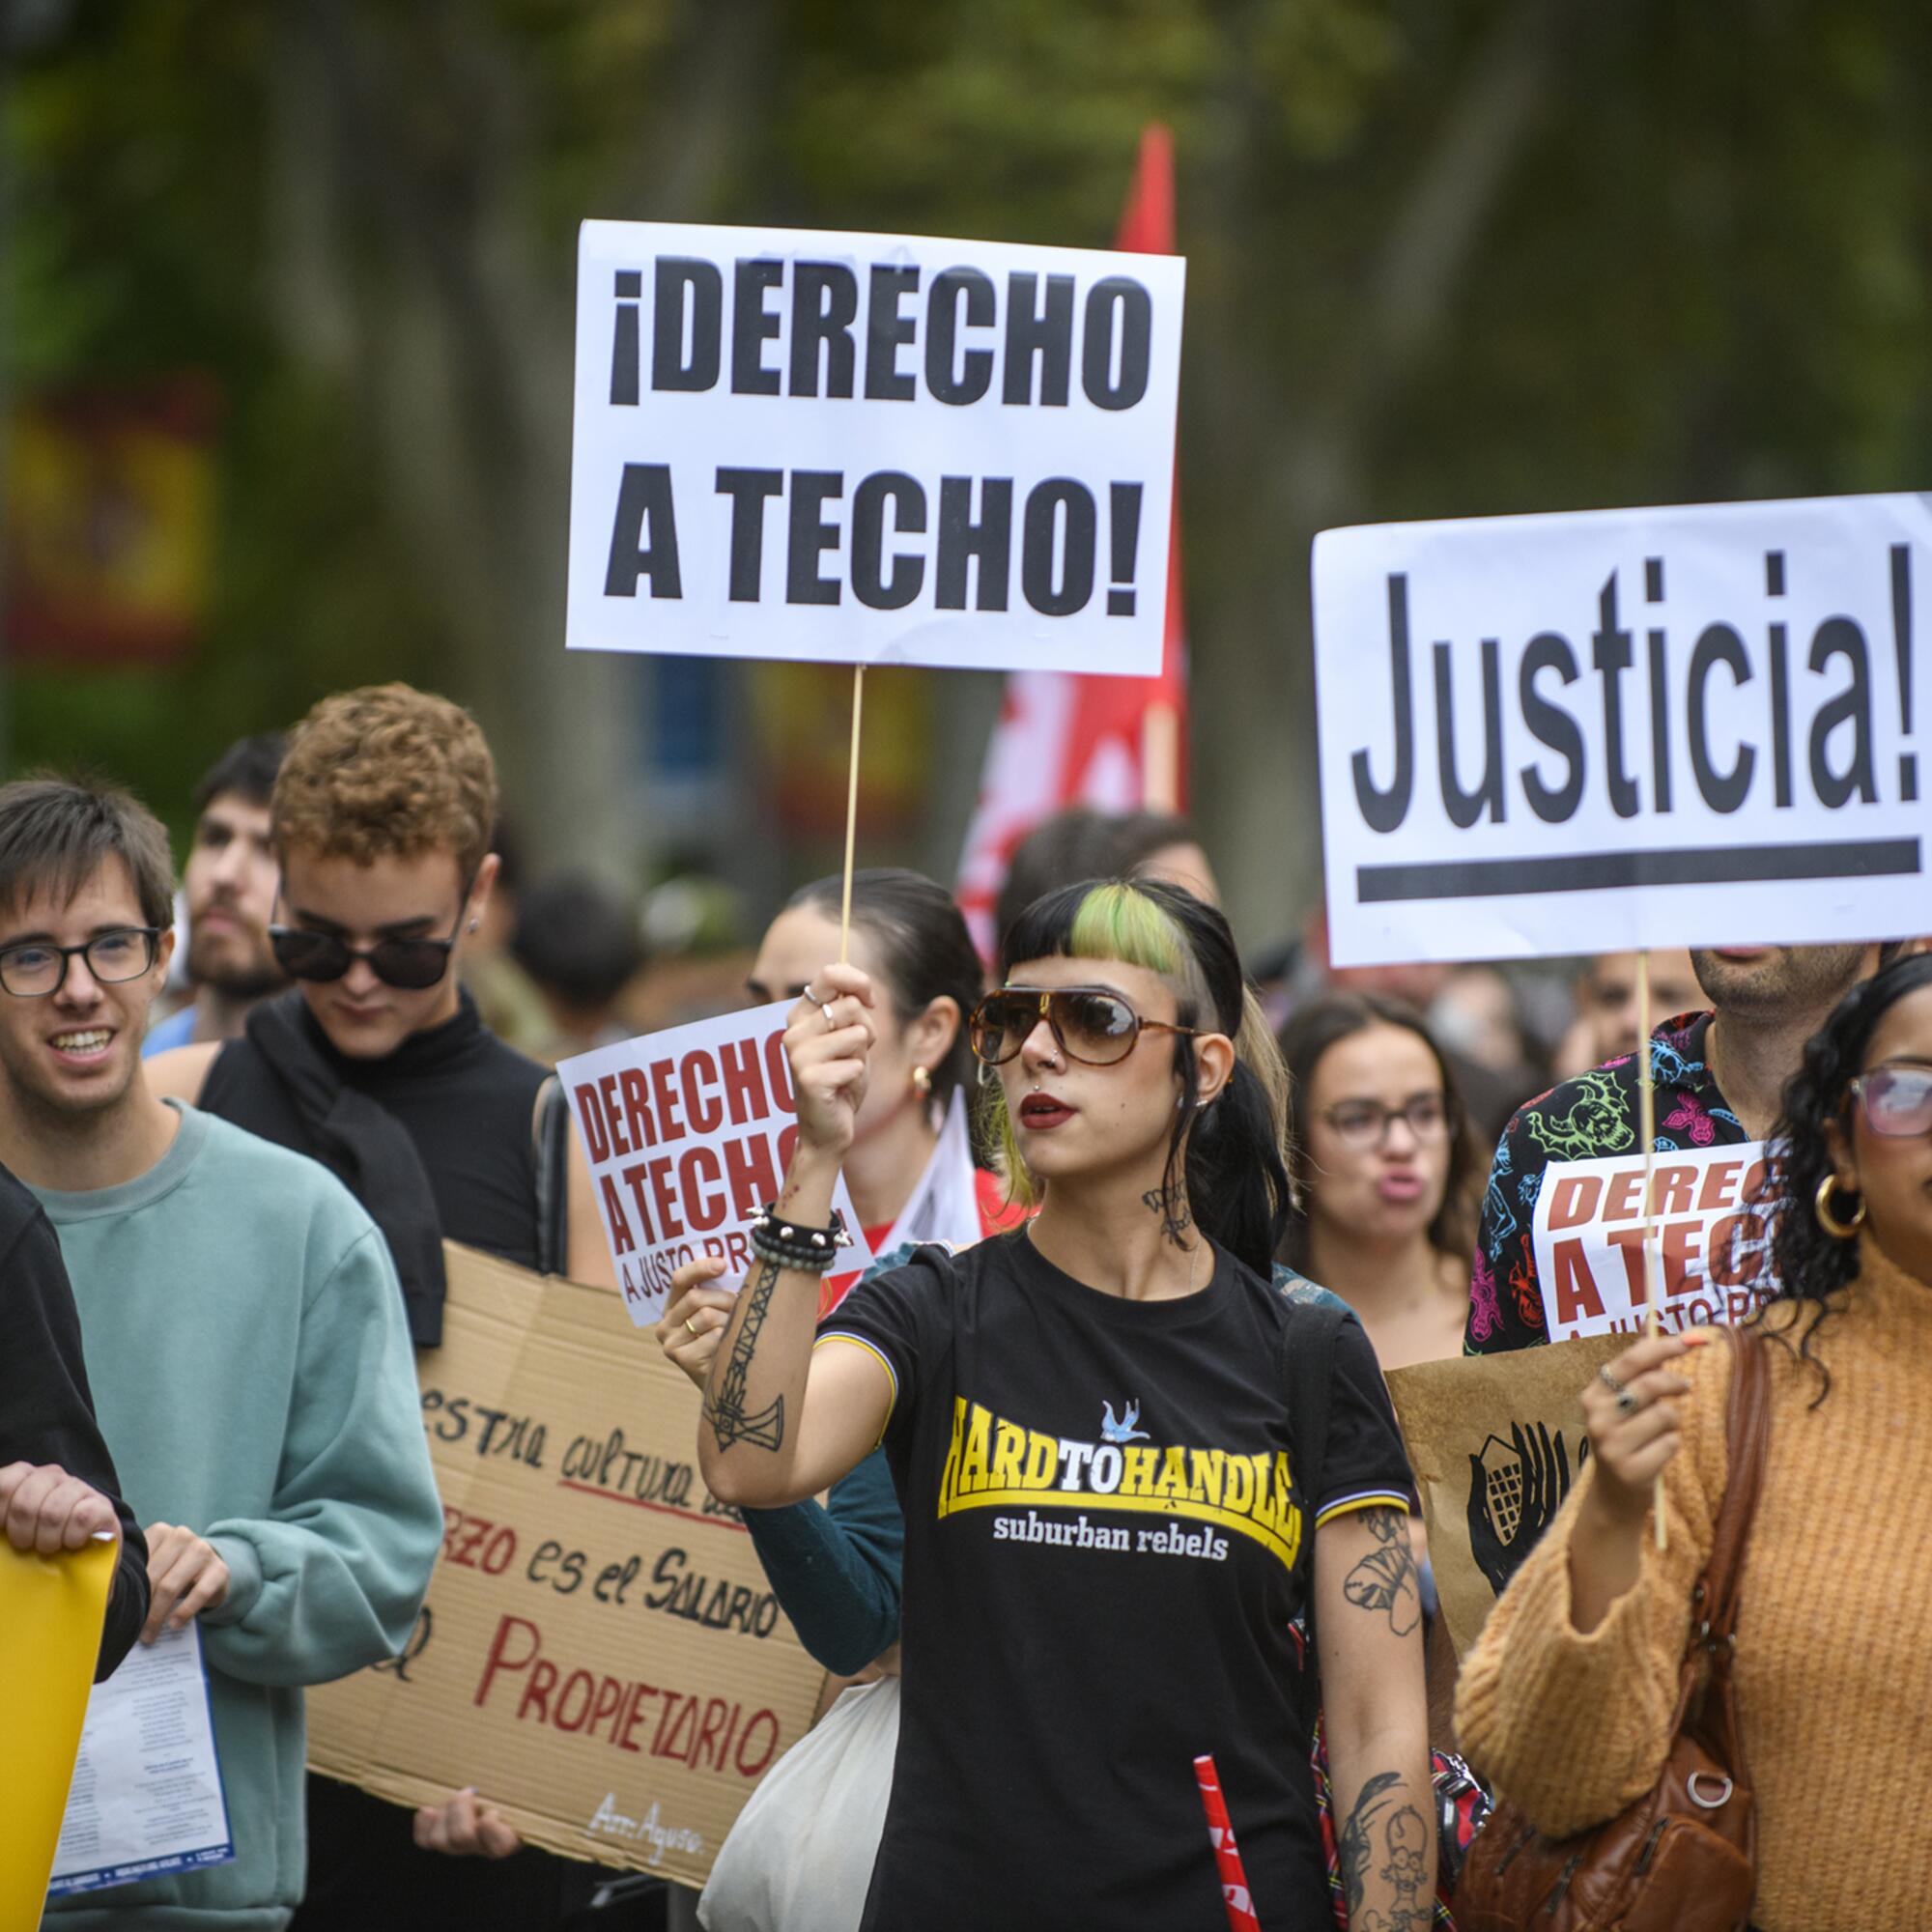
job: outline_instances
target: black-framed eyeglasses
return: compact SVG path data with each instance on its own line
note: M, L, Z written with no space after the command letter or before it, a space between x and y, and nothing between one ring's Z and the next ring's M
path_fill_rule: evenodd
M1932 1068L1917 1066L1882 1066L1852 1080L1849 1091L1858 1100L1872 1133L1889 1138L1911 1138L1932 1133Z
M1402 1119L1418 1144L1434 1144L1446 1136L1452 1121L1447 1096L1440 1092L1423 1092L1409 1096L1400 1107L1391 1109L1378 1100L1363 1098L1341 1101L1325 1110L1322 1118L1343 1145L1360 1152L1383 1146L1392 1121Z
M1121 996L1102 988L1076 987L1057 989L1005 988L987 995L974 1010L969 1023L969 1037L975 1057L992 1066L1011 1060L1039 1022L1044 1018L1059 1048L1069 1060L1092 1065L1115 1065L1131 1053L1142 1032L1153 1030L1196 1037L1202 1029L1144 1018Z
M117 927L98 933L80 945L65 947L37 939L0 949L0 987L14 997L43 997L56 993L67 980L70 959L82 956L91 977L101 985L122 983L142 978L155 964L161 927Z
M398 990L424 990L439 983L446 974L464 913L460 902L456 929L446 938L386 937L364 949L353 948L338 935L277 924L268 927L271 948L282 970L296 980L318 983L333 982L344 977L357 958L366 962L379 980Z

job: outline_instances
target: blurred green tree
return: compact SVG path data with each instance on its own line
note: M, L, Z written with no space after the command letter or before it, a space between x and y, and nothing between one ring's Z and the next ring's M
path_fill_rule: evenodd
M1932 17L1872 0L1735 0L1708 9L1553 0L1005 0L915 9L875 0L650 0L590 8L565 0L287 0L273 11L113 0L82 10L15 66L4 130L14 204L3 292L14 386L205 368L226 396L221 572L205 648L173 674L33 671L13 681L15 758L95 756L180 813L196 769L231 736L363 676L427 677L476 706L502 751L509 794L541 855L572 850L628 872L653 845L630 789L646 700L643 667L560 652L574 226L583 214L755 221L1105 243L1144 121L1175 127L1189 294L1181 436L1198 810L1249 939L1285 931L1317 877L1306 554L1314 531L1340 521L1911 486L1932 414L1925 357ZM990 706L985 680L959 679L922 859L951 867Z

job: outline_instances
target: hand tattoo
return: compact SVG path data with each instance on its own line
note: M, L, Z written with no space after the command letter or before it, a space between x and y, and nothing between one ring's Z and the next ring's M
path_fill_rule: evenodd
M1193 1222L1190 1208L1181 1189L1163 1186L1146 1191L1142 1196L1143 1204L1151 1211L1162 1216L1162 1235L1179 1246L1187 1245L1182 1237Z
M1366 1779L1338 1839L1338 1859L1351 1932L1428 1932L1434 1906L1427 1892L1429 1828L1420 1810L1409 1802L1405 1778L1397 1772L1381 1772ZM1369 1877L1380 1878L1389 1889L1383 1905L1364 1909Z
M745 1315L727 1361L719 1377L715 1394L707 1394L703 1411L720 1449L725 1451L740 1441L777 1452L783 1439L783 1399L781 1395L753 1416L745 1412L746 1388L752 1357L781 1269L776 1262L764 1261L746 1290Z
M1343 1580L1346 1600L1359 1608L1385 1611L1392 1634L1404 1637L1417 1629L1422 1618L1418 1576L1406 1517L1391 1507L1362 1511L1362 1520L1379 1546L1360 1560Z

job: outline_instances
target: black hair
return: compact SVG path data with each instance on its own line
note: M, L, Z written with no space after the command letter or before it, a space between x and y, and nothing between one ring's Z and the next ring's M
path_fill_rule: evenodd
M1406 1030L1422 1041L1435 1060L1444 1094L1448 1132L1448 1168L1443 1200L1427 1232L1434 1250L1466 1263L1474 1247L1476 1191L1485 1159L1444 1051L1422 1015L1405 1002L1373 993L1330 992L1295 1009L1279 1040L1289 1075L1290 1168L1298 1195L1280 1258L1303 1273L1309 1260L1311 1222L1307 1200L1314 1184L1306 1154L1308 1122L1302 1112L1321 1061L1334 1045L1378 1024Z
M235 741L202 776L191 797L196 813L203 811L217 797L232 793L264 810L270 806L275 781L286 751L286 734L278 731L253 734Z
M1185 820L1168 813L1150 810L1111 813L1073 806L1043 820L1014 847L995 906L995 932L1002 936L1026 908L1045 895L1073 884L1126 876L1156 852L1177 843L1194 842L1197 836Z
M143 923L165 932L173 925L173 868L166 833L155 815L129 792L92 779L68 780L49 775L39 775L0 786L0 907L14 909L40 890L48 890L69 903L109 858L122 861L133 883Z
M950 997L957 1009L957 1025L952 1046L938 1064L928 1066L933 1103L943 1110L954 1091L967 1086L973 1068L967 1023L983 991L982 966L961 913L947 890L923 874L903 867L857 869L852 880L851 920L870 940L901 1024L915 1022L936 998ZM788 902L788 909L809 907L837 923L841 913L842 876L834 874L801 888Z
M1285 1084L1278 1049L1243 975L1232 931L1221 912L1164 880L1083 881L1056 891L1023 910L1001 941L1000 978L1026 960L1059 956L1120 960L1158 972L1177 993L1179 1024L1222 1033L1236 1042L1236 1063L1229 1082L1208 1109L1198 1104L1194 1044L1186 1034L1171 1035L1179 1103L1170 1140L1164 1180L1170 1203L1182 1198L1202 1231L1266 1280L1289 1218L1291 1188L1284 1153ZM996 1135L1017 1193L1027 1191L998 1084L986 1089Z
M637 918L620 897L586 873L562 873L540 879L520 895L510 952L539 985L573 1007L594 1009L608 1005L645 962Z
M1814 1202L1825 1180L1836 1171L1825 1134L1830 1124L1850 1135L1851 1083L1863 1069L1863 1058L1881 1019L1900 999L1932 983L1932 953L1899 957L1847 993L1805 1047L1800 1067L1784 1088L1781 1119L1770 1139L1783 1149L1782 1175L1767 1173L1757 1199L1776 1205L1771 1262L1779 1286L1778 1296L1759 1316L1767 1333L1785 1345L1803 1308L1810 1310L1796 1352L1817 1369L1823 1384L1812 1406L1823 1401L1831 1386L1830 1371L1810 1354L1812 1344L1826 1321L1836 1312L1829 1299L1855 1282L1860 1272L1860 1241L1831 1237L1817 1220Z

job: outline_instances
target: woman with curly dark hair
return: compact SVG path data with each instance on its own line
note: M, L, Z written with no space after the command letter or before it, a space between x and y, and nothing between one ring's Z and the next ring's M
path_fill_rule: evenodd
M1919 1530L1932 1482L1932 956L1902 958L1847 995L1809 1044L1783 1099L1787 1207L1773 1240L1783 1293L1760 1315L1772 1387L1769 1455L1743 1573L1734 1670L1742 1738L1758 1806L1755 1925L1765 1932L1883 1932L1925 1923L1925 1843L1917 1802L1929 1788L1924 1725L1932 1697L1932 1547ZM1611 1818L1654 1784L1664 1762L1692 1604L1727 1479L1725 1419L1731 1354L1702 1332L1639 1342L1602 1370L1583 1397L1593 1454L1561 1515L1508 1588L1463 1665L1457 1720L1469 1754L1546 1833L1564 1836ZM1653 1505L1664 1515L1668 1547L1660 1551L1648 1526Z

